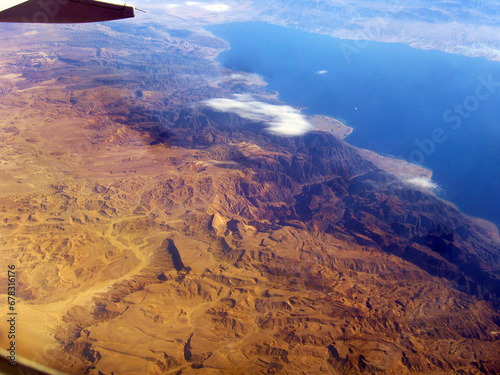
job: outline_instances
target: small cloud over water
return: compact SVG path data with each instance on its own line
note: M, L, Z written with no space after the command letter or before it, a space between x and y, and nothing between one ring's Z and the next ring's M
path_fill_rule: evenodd
M210 99L204 102L206 106L221 112L227 112L234 113L244 118L255 121L264 123L269 127L268 129L271 133L289 136L297 136L302 135L313 129L312 126L300 112L299 110L287 105L276 105L262 102L257 100L250 95L246 94L235 94L234 99L218 98Z

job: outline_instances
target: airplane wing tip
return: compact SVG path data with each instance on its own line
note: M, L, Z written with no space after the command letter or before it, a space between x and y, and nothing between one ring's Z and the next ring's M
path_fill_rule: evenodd
M130 18L135 17L135 7L124 2L97 0L51 0L47 1L27 0L7 0L7 2L0 6L0 22L44 23L75 23L98 22Z

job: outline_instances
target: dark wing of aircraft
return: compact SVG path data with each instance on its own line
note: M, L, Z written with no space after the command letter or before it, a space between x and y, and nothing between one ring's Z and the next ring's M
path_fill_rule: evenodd
M124 2L112 0L0 0L0 22L48 23L75 23L96 22L134 17L135 15L135 9L132 5L128 5Z

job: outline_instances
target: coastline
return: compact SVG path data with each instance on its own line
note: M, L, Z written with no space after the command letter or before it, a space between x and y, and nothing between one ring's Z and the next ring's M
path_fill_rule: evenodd
M356 149L366 160L368 160L374 164L379 168L404 180L412 178L424 178L430 180L432 176L432 171L423 167L408 162L403 160L387 156L383 156L371 150L360 148L352 145L344 139L353 132L353 128L348 126L336 119L327 116L319 115L311 115L308 119L315 128L316 130L325 131L334 135Z
M327 132L342 140L358 151L363 158L371 162L379 168L391 174L404 181L414 178L422 178L430 181L432 177L432 171L423 167L408 162L403 160L378 154L376 152L351 145L345 139L348 135L352 133L353 129L336 119L327 116L319 115L312 115L307 119L312 123L316 130ZM500 231L494 223L482 218L473 217L466 214L459 209L453 202L440 198L428 188L421 188L427 193L435 196L442 201L454 208L478 226L485 230L492 239L500 240Z
M311 114L309 115L303 114L306 119L312 124L314 130L324 131L332 134L357 150L363 158L371 162L379 168L395 176L405 183L411 179L424 179L430 183L433 174L432 170L420 166L394 157L380 155L374 151L354 146L344 139L352 133L354 129L346 125L341 121L329 116ZM256 85L263 91L258 93L258 97L266 100L273 99L283 105L291 105L280 99L279 91L267 91L268 82L261 76L255 73L240 72L224 66L217 59L219 54L231 48L228 41L214 34L206 28L203 28L216 38L224 41L228 47L219 50L219 52L210 57L220 68L224 69L232 75L240 75L243 81L248 80L254 84L259 81ZM421 190L434 196L454 208L476 225L484 230L493 239L500 240L500 230L496 224L486 219L471 216L461 211L457 205L452 202L438 196L428 187L418 186ZM306 108L298 107L294 107L300 111Z

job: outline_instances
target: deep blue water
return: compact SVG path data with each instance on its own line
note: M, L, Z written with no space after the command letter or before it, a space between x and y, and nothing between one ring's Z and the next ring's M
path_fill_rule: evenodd
M235 70L260 74L268 83L268 89L278 91L280 100L292 105L307 108L304 113L325 115L345 120L355 130L346 140L356 146L372 150L384 155L390 155L425 166L433 171L433 180L443 188L441 195L459 206L462 211L472 216L485 218L500 225L500 64L481 58L474 58L434 51L425 51L412 48L404 44L349 41L258 22L248 22L211 26L209 30L230 43L231 49L217 56L222 65Z

